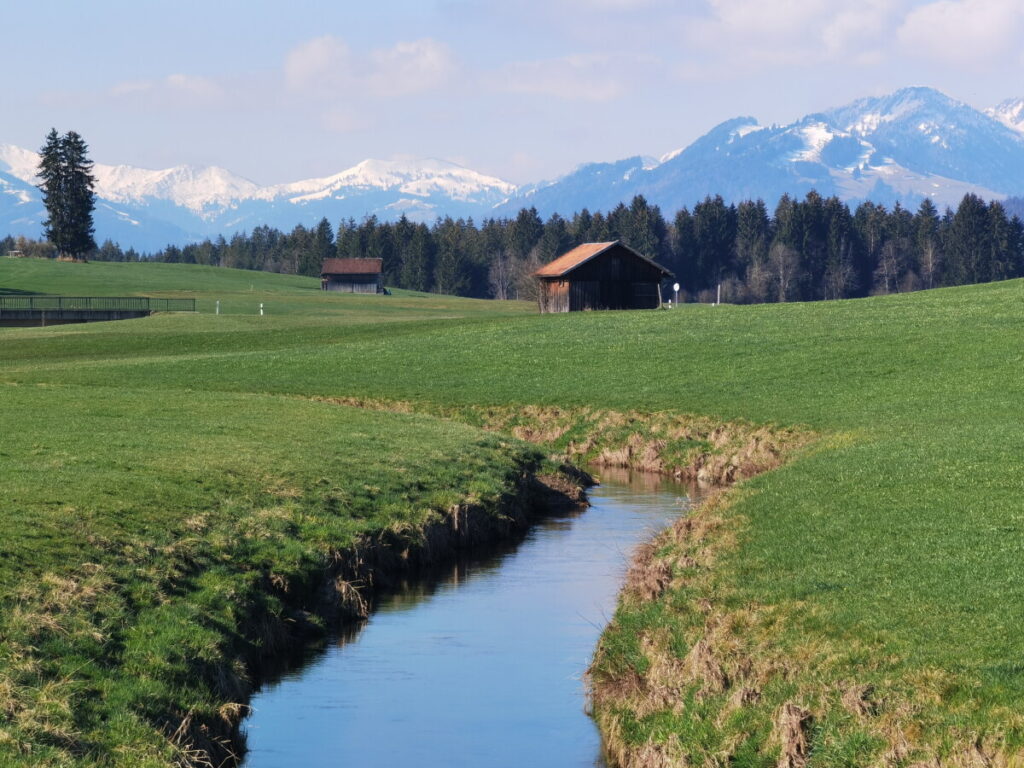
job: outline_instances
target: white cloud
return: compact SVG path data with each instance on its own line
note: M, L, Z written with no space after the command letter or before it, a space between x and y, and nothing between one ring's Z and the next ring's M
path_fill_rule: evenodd
M290 87L297 90L325 84L346 75L351 69L351 51L345 42L333 36L322 36L308 41L296 47L287 54L284 68L287 82Z
M1024 5L1018 0L939 0L916 8L908 14L898 32L899 42L912 52L944 63L985 64L1017 51L1024 28Z
M690 41L695 47L708 51L727 52L734 60L763 62L773 64L811 64L816 62L841 59L848 62L865 63L877 61L880 52L891 39L893 30L909 0L776 0L772 3L761 0L707 0L707 15L688 24Z
M607 11L633 11L665 4L665 0L563 0L568 5L586 10Z
M626 90L621 79L622 73L609 57L598 55L572 55L553 59L509 63L489 77L491 85L505 92L553 96L559 99L598 102L610 101L621 95Z
M305 42L288 53L284 68L287 85L293 90L367 96L394 96L425 92L444 85L456 69L454 58L445 44L429 38L399 42L392 47L373 50L364 54L354 53L345 41L333 36L323 36Z
M208 106L222 101L225 96L225 90L213 79L201 76L176 73L157 80L126 81L115 85L109 89L108 95L116 100L142 101L152 104L167 104L174 107L189 106Z
M397 95L427 91L442 86L455 69L454 59L446 45L430 39L422 39L410 42L400 42L391 48L372 51L369 58L370 70L368 81L377 92Z

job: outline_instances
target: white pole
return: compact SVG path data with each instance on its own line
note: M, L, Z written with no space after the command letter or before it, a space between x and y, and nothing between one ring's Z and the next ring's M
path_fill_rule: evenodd
M220 314L220 300L216 300L216 305L215 314L218 315Z
M259 310L260 316L264 316L264 306L262 302L261 302L259 306Z
M716 306L720 305L721 301L721 283L719 283L717 287L717 291Z

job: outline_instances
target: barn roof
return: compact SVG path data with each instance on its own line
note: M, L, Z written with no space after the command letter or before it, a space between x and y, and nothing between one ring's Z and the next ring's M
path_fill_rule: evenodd
M329 258L323 260L321 275L356 274L379 274L382 270L382 258Z
M555 259L534 272L536 277L561 277L614 246L618 246L628 251L633 255L658 269L666 276L673 276L671 272L641 254L618 241L586 243L580 245Z

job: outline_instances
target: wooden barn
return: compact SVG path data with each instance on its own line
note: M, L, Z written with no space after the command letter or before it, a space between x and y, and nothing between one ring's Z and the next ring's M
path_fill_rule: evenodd
M382 268L382 258L329 258L324 260L321 272L322 290L358 293L383 293Z
M586 310L628 309L653 309L661 306L661 284L664 279L673 277L671 272L618 241L582 244L539 269L534 274L540 282L540 312L562 312Z

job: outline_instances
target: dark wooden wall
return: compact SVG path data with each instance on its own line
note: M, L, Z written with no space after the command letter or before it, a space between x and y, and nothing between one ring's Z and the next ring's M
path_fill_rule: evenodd
M325 278L323 290L358 293L380 293L382 288L381 275L332 275Z
M540 308L542 312L558 312L613 309L653 309L661 306L660 287L663 274L658 268L637 257L625 248L613 247L559 278L542 278Z

